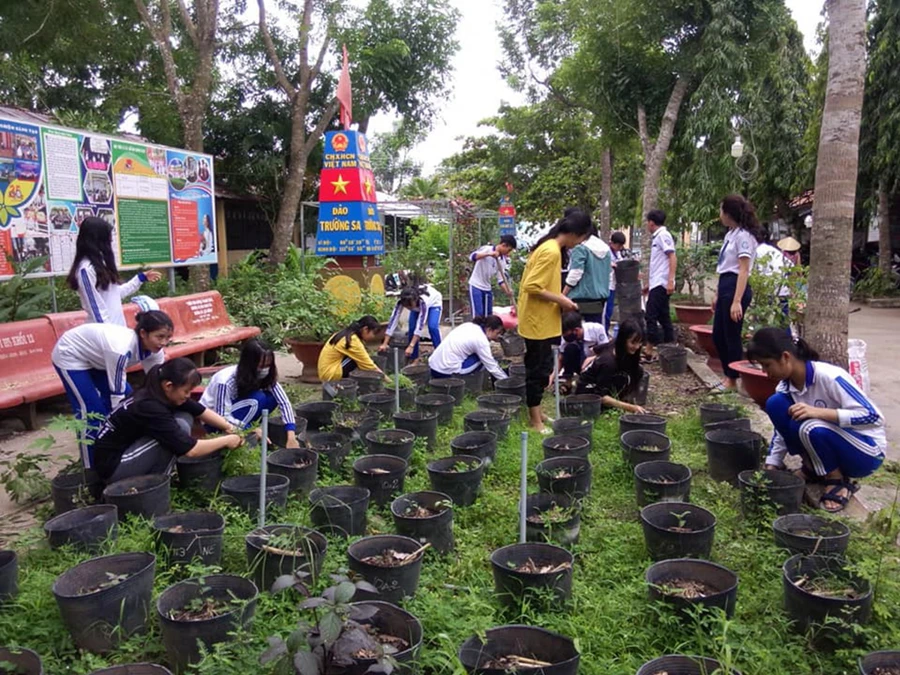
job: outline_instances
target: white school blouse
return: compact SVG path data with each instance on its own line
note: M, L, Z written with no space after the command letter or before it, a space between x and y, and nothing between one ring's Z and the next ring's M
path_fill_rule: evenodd
M237 380L236 382L237 365L224 368L213 375L200 400L201 404L223 417L236 427L242 427L241 422L231 416L231 410L238 399ZM294 411L286 394L281 385L276 382L271 390L278 404L286 430L295 430L296 424Z
M441 293L431 285L425 285L428 295L422 294L419 301L417 321L414 331L415 335L421 338L424 334L427 323L428 314L430 309L435 308L442 308L443 302ZM391 337L395 331L404 307L398 302L395 307L389 320L386 330L386 336Z
M463 362L475 353L478 357L485 369L498 379L507 379L507 375L499 366L492 354L489 340L481 327L471 322L466 322L451 331L441 342L431 355L428 362L429 367L439 373L446 375L453 375L460 372Z
M470 255L470 260L474 261L474 266L468 282L470 286L483 291L491 291L493 278L496 277L498 284L503 284L505 280L504 275L509 273L509 260L505 255L498 258L488 256L475 260L475 255L489 253L495 250L495 246L489 244L479 248Z
M77 273L78 286L77 290L82 308L88 313L88 323L102 323L126 326L122 305L123 300L135 294L146 279L144 273L139 273L124 284L111 283L106 289L97 288L97 277L95 267L86 259L81 261Z

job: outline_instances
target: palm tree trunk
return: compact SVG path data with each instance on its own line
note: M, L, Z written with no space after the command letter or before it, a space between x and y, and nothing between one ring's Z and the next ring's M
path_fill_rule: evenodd
M605 242L609 240L611 229L612 167L612 151L608 148L604 148L602 155L601 199L600 209L601 237Z
M851 261L853 224L859 155L859 140L866 65L866 0L827 0L829 23L829 69L817 162L810 259L809 292L806 319L806 335L823 359L847 367L847 345L849 318L849 273Z

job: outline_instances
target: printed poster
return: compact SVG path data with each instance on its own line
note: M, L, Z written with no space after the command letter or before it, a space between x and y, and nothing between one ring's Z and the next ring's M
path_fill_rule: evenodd
M181 151L168 150L166 154L168 179L169 217L171 225L172 256L175 263L216 263L216 239L212 185L212 165L207 157Z

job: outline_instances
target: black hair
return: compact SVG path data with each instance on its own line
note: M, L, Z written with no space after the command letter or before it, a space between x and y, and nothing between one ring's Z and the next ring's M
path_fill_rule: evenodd
M119 277L111 242L113 227L104 219L94 216L88 216L80 224L76 244L75 256L67 278L67 283L70 288L77 291L79 287L78 274L78 268L83 259L87 259L95 269L97 287L105 291L110 284L119 283Z
M547 241L556 237L561 234L591 235L592 222L590 216L577 207L570 207L565 210L565 215L542 237L537 242L533 247L532 251L537 249L541 245Z
M646 220L650 221L659 226L664 226L666 218L666 213L659 209L653 209L647 213Z
M759 241L762 228L757 217L756 210L752 203L741 195L733 194L725 197L722 201L720 206L723 212L736 222L738 227L747 231Z
M624 394L634 390L638 385L642 376L642 370L640 365L641 355L641 349L633 354L629 353L627 343L637 336L643 341L644 337L644 331L641 323L633 319L627 319L619 325L615 341L612 347L617 371L627 373L629 377L629 385L626 392L621 392ZM599 350L608 349L609 345L601 345Z
M583 326L583 316L577 311L568 311L563 314L562 319L562 332L565 333L574 330Z
M269 345L257 338L246 341L241 350L235 376L238 399L247 398L252 392L259 390L268 391L277 383L278 376L275 361L274 352ZM267 356L271 356L271 364L269 372L265 378L259 380L257 372L261 363Z
M770 243L770 234L769 230L768 223L763 223L760 227L758 231L755 235L756 240L758 244L765 244Z
M500 244L504 244L514 249L517 247L517 243L516 238L512 235L506 235L500 236Z
M801 361L819 361L819 354L802 337L795 340L782 328L767 327L759 330L755 333L746 350L746 356L749 361L758 361L762 359L780 359L783 353L787 352Z
M160 310L149 310L137 313L136 318L135 332L139 335L142 330L149 333L165 328L174 331L174 324L169 315Z
M504 326L502 320L499 316L491 314L493 315L481 316L477 316L472 319L472 323L480 327L485 331L490 330L504 330Z
M341 339L345 340L345 348L350 348L352 335L355 335L362 340L362 329L366 328L374 332L379 330L381 326L377 319L371 315L366 315L361 317L331 337L329 343L335 346Z
M619 244L624 246L626 243L626 238L624 233L618 231L611 233L610 241L614 243Z
M195 387L201 384L202 378L195 364L190 358L180 357L152 367L146 376L143 387L136 392L135 400L150 398L154 398L167 405L171 405L162 387L162 382L168 381L177 387L188 385Z
M429 295L427 288L423 286L416 286L403 289L400 294L399 299L399 303L403 306L407 308L417 309L420 300L423 295Z

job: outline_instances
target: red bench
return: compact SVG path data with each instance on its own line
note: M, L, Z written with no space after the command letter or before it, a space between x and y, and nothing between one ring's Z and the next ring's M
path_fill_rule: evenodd
M87 315L82 311L53 314L30 320L0 324L0 411L5 411L22 420L28 430L36 428L36 401L64 394L63 386L51 362L51 352L58 338L67 330L83 323ZM167 358L190 357L200 366L204 365L207 354L223 346L251 338L260 334L260 328L235 326L228 317L221 295L216 291L172 298L163 298L158 301L161 309L170 315L175 327L172 345L166 349ZM127 324L133 325L138 308L131 303L124 306ZM135 366L130 371L139 371L141 366Z

